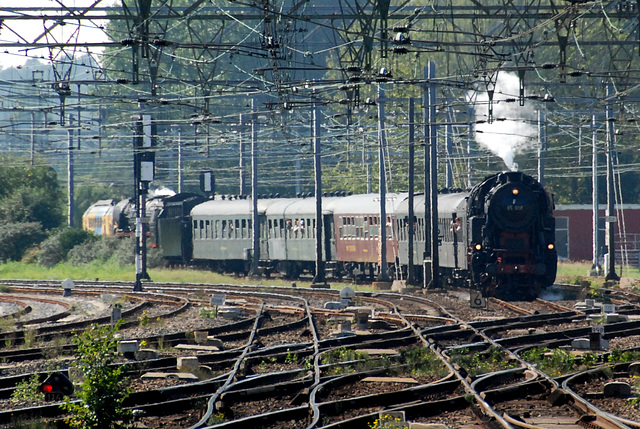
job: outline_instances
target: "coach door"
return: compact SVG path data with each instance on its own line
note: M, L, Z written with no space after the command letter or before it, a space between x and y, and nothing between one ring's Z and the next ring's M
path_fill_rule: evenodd
M336 251L336 241L333 215L324 215L323 218L323 233L324 237L323 246L325 250L325 261L331 261L336 259L337 252Z
M259 216L260 228L260 244L259 242L260 250L260 260L269 260L269 245L268 236L269 232L266 227L268 227L265 216Z

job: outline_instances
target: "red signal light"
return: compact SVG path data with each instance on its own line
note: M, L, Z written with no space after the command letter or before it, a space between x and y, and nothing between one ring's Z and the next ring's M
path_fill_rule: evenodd
M43 385L42 383L41 389L43 393L51 393L53 390L53 385L48 383L44 383Z

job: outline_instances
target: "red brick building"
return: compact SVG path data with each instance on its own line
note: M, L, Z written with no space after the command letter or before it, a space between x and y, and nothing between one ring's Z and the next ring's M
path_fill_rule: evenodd
M556 220L556 246L560 260L581 261L591 261L593 257L592 205L557 205L554 213ZM622 210L616 209L615 236L616 250L616 266L626 260L628 264L635 267L639 267L640 245L640 205L636 204L623 206ZM605 205L599 205L599 242L601 249L606 248L605 233ZM600 251L600 263L604 252Z

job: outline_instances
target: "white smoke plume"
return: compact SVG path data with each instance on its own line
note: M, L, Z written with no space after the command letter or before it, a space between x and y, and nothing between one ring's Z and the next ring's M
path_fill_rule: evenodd
M158 196L172 196L176 194L176 192L166 187L162 187L148 191L148 197L150 198Z
M476 142L501 158L509 169L516 170L515 156L529 149L537 148L538 142L537 112L535 108L535 102L527 101L523 107L518 104L519 90L519 80L516 74L503 72L498 74L493 99L493 122L488 122L489 107L488 103L489 99L487 91L479 88L476 99L477 103L475 109L476 121L488 121L475 126L475 138ZM516 100L507 103L507 99Z

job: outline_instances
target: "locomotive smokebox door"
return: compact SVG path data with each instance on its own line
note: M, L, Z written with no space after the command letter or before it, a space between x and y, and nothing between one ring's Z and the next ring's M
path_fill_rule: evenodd
M486 309L487 307L487 299L483 296L481 291L474 290L470 290L470 306L471 308L475 308Z

